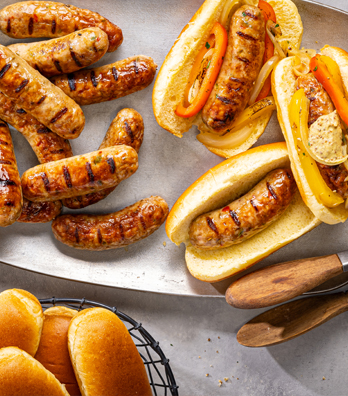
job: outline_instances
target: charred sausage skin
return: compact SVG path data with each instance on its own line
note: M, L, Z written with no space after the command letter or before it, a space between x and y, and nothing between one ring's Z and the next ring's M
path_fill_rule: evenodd
M61 242L71 247L79 249L98 251L103 250L119 248L129 245L147 237L159 228L165 220L168 214L168 205L161 197L154 196L142 200L124 209L114 213L103 215L61 215L52 222L52 229L55 237Z
M304 89L305 96L310 100L308 126L312 125L320 116L327 115L334 111L334 106L329 96L322 86L312 73L301 76L297 80L297 89ZM336 191L344 199L348 199L348 172L345 166L342 164L334 166L328 166L317 162L317 165L322 176L325 182L331 190Z
M4 121L0 120L0 226L5 227L11 225L17 220L21 213L23 203L21 185L15 156L10 131L7 124Z
M50 80L67 95L80 105L88 105L116 99L133 93L142 90L151 84L155 75L157 66L154 62L152 58L140 55L132 57L107 65L98 68L79 71L74 73L57 76Z
M192 245L200 249L210 250L211 249L223 248L240 243L258 233L277 220L284 212L290 203L297 189L296 183L290 169L276 169L270 173L253 188L250 192L223 208L201 215L191 223L189 234L190 241Z
M244 5L237 10L232 18L228 41L228 45L222 66L216 83L202 112L202 118L205 124L214 132L218 134L225 133L240 114L246 106L251 95L253 85L261 69L265 47L265 23L264 18L259 8L254 6Z
M112 122L99 149L102 149L118 145L126 145L134 148L138 152L142 143L144 134L144 125L142 117L138 112L133 109L124 108L120 111ZM111 193L112 193L117 186L90 194L70 198L63 201L63 205L71 209L80 209L96 203L105 198Z
M116 50L123 40L122 30L118 27L97 13L92 11L65 4L47 1L28 1L15 3L4 8L0 12L0 30L5 34L16 39L43 37L54 38L64 36L79 30L91 27L98 27L108 35L109 45L108 51L112 52Z
M28 223L46 223L51 221L59 215L62 209L62 205L61 201L47 202L32 202L24 198L22 212L20 216L17 220L17 222Z
M64 37L51 40L32 43L21 43L8 46L10 50L23 59L32 67L37 70L43 75L47 77L51 77L60 74L71 73L93 64L103 57L107 51L109 43L106 33L98 28L87 28Z
M6 47L0 45L0 91L16 103L21 108L28 112L40 122L63 138L73 139L78 137L84 127L85 121L84 115L80 107L60 90L38 72L31 67L23 60Z
M82 155L40 165L30 169L23 174L22 179L22 183L23 195L29 200L34 202L49 201L53 201L91 193L115 186L123 180L131 176L138 169L138 157L136 151L131 147L120 145Z

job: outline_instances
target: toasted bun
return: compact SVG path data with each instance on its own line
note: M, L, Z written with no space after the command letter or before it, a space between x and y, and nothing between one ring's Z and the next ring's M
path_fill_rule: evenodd
M128 396L151 396L152 393L143 362L131 337L122 321L112 312L102 308L90 308L82 311L72 319L68 333L68 346L75 373L83 396L117 395Z
M328 224L336 224L340 222L344 222L348 216L348 210L346 210L344 204L334 208L329 208L323 205L314 195L307 181L299 159L296 143L293 138L289 116L288 108L291 100L296 90L296 77L292 71L293 67L294 57L290 57L282 60L276 67L273 72L272 79L272 90L276 103L278 112L277 113L279 122L288 147L290 160L292 169L303 200L317 218ZM322 50L324 54L332 57L338 64L340 68L345 89L346 91L348 87L348 54L344 51L334 47L327 47Z
M46 369L53 373L60 383L64 384L70 396L79 396L81 395L70 359L68 347L68 330L71 320L79 312L65 307L57 306L47 309L44 313L44 319L42 332L39 347L35 357Z
M290 166L286 145L284 142L270 144L252 149L229 159L216 166L203 175L184 192L172 208L166 223L167 236L178 245L185 242L187 248L185 257L188 268L191 274L198 279L208 282L216 282L229 277L247 268L321 224L303 202L299 193L296 194L291 203L282 216L275 222L263 231L242 243L227 248L208 251L197 249L190 245L189 238L189 227L192 221L200 215L209 211L222 207L247 192L271 171L278 168Z
M181 137L195 124L203 132L207 130L201 119L200 115L187 119L176 116L174 111L183 98L187 82L193 65L199 51L205 43L214 24L221 16L226 0L206 0L183 30L166 57L157 77L153 92L153 107L155 116L159 125L176 136ZM302 21L296 7L291 0L270 0L269 2L274 9L283 33L281 41L288 43L293 48L299 49L303 31ZM254 121L254 130L248 138L242 144L230 149L218 149L207 146L210 151L222 157L228 158L246 150L252 146L263 133L272 114L265 114ZM252 0L253 4L257 6L259 0ZM241 0L240 5L245 3Z
M59 383L55 376L43 367L40 363L27 353L15 347L7 347L0 349L0 396L17 396L21 395L30 396L70 396L63 385Z
M38 348L42 329L43 319L43 314L41 305L35 296L26 291L18 289L11 289L0 293L0 348L11 346L15 346L34 356Z

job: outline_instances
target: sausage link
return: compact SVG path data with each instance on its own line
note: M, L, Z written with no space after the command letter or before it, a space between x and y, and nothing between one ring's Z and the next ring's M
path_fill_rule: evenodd
M221 70L214 88L211 93L208 100L203 109L202 116L203 122L216 133L220 134L226 132L230 127L233 122L245 108L251 95L253 85L261 69L265 47L265 23L264 18L259 8L253 6L245 5L237 10L232 18L229 34L229 38L228 45Z
M66 215L60 216L52 222L52 230L57 240L71 247L79 249L98 251L123 247L129 245L147 237L159 228L165 220L168 214L168 205L160 196L154 196L140 201L124 209L117 212L105 215Z
M108 35L109 45L108 51L112 52L116 50L123 40L122 30L118 27L97 13L86 9L82 9L71 5L47 1L27 1L15 3L4 8L0 12L0 30L5 34L11 37L19 39L27 38L44 37L52 38L64 36L79 30L91 27L98 27Z
M23 203L20 177L18 172L16 160L10 131L6 123L0 120L0 226L5 227L11 225L17 220L21 213Z
M52 132L46 127L29 114L22 109L13 101L0 92L0 118L2 119L19 131L28 141L35 153L40 163L44 163L58 160L69 157L73 155L69 141Z
M132 109L125 108L119 112L111 124L98 150L118 145L126 145L134 148L138 152L143 141L144 127L142 116L136 111ZM71 209L80 209L94 204L107 197L111 193L112 193L117 186L115 186L108 189L86 195L69 198L63 201L63 205Z
M20 216L17 220L17 222L26 223L46 223L51 221L57 217L61 213L62 205L61 201L45 202L32 202L24 198L22 212Z
M142 90L152 83L155 75L157 66L154 62L152 58L140 55L128 58L108 65L93 69L79 71L68 75L62 75L51 78L51 81L67 95L80 105L88 105L116 99L133 93Z
M61 136L65 138L73 139L78 137L84 127L85 121L84 115L80 107L60 90L38 72L32 68L23 60L9 49L0 44L0 91L12 100L14 100L18 106L26 111L51 130Z
M277 220L284 212L290 203L297 189L294 178L290 169L277 169L271 172L248 193L225 207L202 215L192 222L189 231L189 235L192 245L198 248L207 250L212 249L223 248L240 243L258 233Z
M50 77L66 73L71 73L91 65L101 59L107 51L109 44L107 34L98 28L87 28L64 37L51 40L32 43L21 43L8 46L10 50L23 59L32 67L40 72L43 76Z
M22 183L23 195L28 199L34 202L47 201L54 201L75 196L87 194L117 185L121 181L131 176L138 169L138 157L136 151L132 148L127 146L121 145L100 150L86 154L40 165L30 169L23 174L22 179Z

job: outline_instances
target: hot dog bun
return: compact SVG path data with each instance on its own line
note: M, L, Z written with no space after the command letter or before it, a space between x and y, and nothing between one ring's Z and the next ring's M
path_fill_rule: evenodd
M0 396L16 396L20 395L31 396L69 396L64 386L56 379L54 375L44 368L40 363L27 353L15 347L0 348Z
M183 98L187 82L193 65L199 51L205 44L215 22L220 19L226 0L206 0L183 30L166 57L157 77L153 92L153 107L155 116L159 125L176 136L181 137L195 124L201 132L207 129L202 121L200 113L192 118L183 118L176 115L174 111ZM277 21L281 26L283 34L280 41L286 42L294 49L298 49L301 42L303 29L301 19L296 7L291 0L270 0L269 2L275 10ZM271 116L271 112L263 115L253 121L253 131L245 141L235 147L227 149L219 149L207 146L210 151L222 157L228 158L246 150L252 146L263 133ZM248 0L248 4L258 5L258 0ZM240 6L246 4L246 0L239 0Z
M185 259L190 272L195 278L208 282L216 282L229 277L247 268L316 227L321 223L311 212L302 200L298 191L289 206L279 219L264 230L242 243L227 248L205 251L193 247L189 242L189 227L192 221L202 214L221 207L249 191L254 186L271 171L278 168L289 167L289 159L285 142L261 146L240 154L225 161L211 169L202 176L185 191L173 206L166 223L167 236L178 245L185 242L186 246Z
M66 388L70 396L81 396L70 359L68 347L68 330L71 320L78 312L69 308L60 306L56 306L48 309L44 313L44 319L42 333L38 350L34 358L37 360L59 380Z
M291 100L296 90L296 80L297 78L293 72L295 58L291 57L282 60L276 67L273 72L272 79L272 90L277 107L277 113L279 122L288 147L292 170L294 175L302 197L306 204L317 218L328 224L336 224L340 222L344 222L348 217L348 211L345 207L344 203L334 208L328 208L319 201L313 193L307 181L300 163L297 147L292 134L288 108ZM346 96L348 93L348 53L341 49L335 47L325 46L321 51L322 54L331 57L339 66L343 83Z
M131 337L122 321L112 312L102 308L91 308L82 311L72 319L68 333L68 343L71 359L81 392L83 396L117 395L128 396L151 396L152 394L143 362Z
M26 291L18 289L11 289L0 293L0 348L15 346L34 356L38 348L43 324L43 315L42 308L38 300L30 293Z

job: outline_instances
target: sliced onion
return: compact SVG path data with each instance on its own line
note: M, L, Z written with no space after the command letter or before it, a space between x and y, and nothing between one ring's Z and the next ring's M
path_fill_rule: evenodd
M254 103L258 96L265 82L269 75L280 60L281 59L279 55L275 55L266 62L263 66L260 72L254 85L252 93L250 98L248 104L251 105Z
M286 58L286 55L281 47L280 43L277 40L273 35L270 29L270 25L274 23L270 20L268 20L266 24L266 31L274 46L277 51L279 56L283 59L284 58Z
M210 62L209 61L212 57L214 53L214 48L210 48L207 52L202 59L200 66L200 69L189 91L188 96L188 102L191 104L199 93L202 83L204 79L204 74L203 70L207 68L206 64Z
M220 20L220 24L227 30L228 30L229 21L231 12L234 7L237 9L238 8L241 6L241 0L227 0L221 14Z

